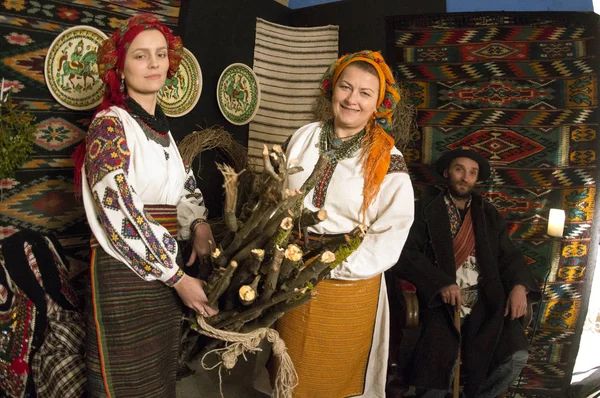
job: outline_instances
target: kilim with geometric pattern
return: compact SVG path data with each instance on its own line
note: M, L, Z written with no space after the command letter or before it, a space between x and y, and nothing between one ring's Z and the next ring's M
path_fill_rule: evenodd
M472 147L489 159L493 167L492 175L480 189L485 198L494 204L507 220L510 236L520 248L544 292L544 300L538 307L528 334L532 342L529 363L511 389L521 396L563 396L570 381L576 353L572 349L580 337L580 308L584 287L596 188L598 117L598 75L595 64L597 25L591 13L490 13L415 17L391 17L387 19L387 60L418 110L419 134L404 152L416 193L423 193L427 187L440 182L431 166L442 152L464 146ZM567 220L563 239L553 239L545 234L549 208L566 209Z
M0 36L3 40L0 79L4 78L6 87L13 88L13 100L36 117L37 133L31 158L18 170L14 178L0 181L0 240L23 228L55 233L64 247L72 267L72 275L89 266L89 232L82 204L75 200L73 189L73 169L72 152L85 136L93 111L75 111L67 109L56 102L45 85L44 74L44 63L46 54L53 40L67 28L77 25L91 25L109 35L129 17L142 13L151 13L172 29L177 26L181 0L121 0L117 2L102 0L88 0L79 2L19 0L0 1Z

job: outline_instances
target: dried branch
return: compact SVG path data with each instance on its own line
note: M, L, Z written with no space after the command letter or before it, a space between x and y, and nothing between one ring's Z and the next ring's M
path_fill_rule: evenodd
M269 266L269 271L263 287L263 291L261 296L258 302L265 302L269 300L275 291L277 286L281 264L284 256L284 249L278 246L276 246L271 259Z
M312 288L315 284L311 281L317 281L319 276L323 270L329 268L336 260L335 254L329 251L325 251L319 256L308 264L303 269L295 280L286 281L281 285L281 290L285 291L291 289L306 287L310 282Z
M246 311L240 313L222 322L215 325L215 327L221 329L232 325L240 321L247 322L257 318L266 309L280 302L288 300L296 296L306 293L306 289L291 289L288 291L282 291L273 295L269 301L261 303L256 303L246 309Z
M269 151L266 145L264 145L264 148L262 153L263 157L263 165L264 169L263 170L272 178L276 181L280 182L284 181L281 178L275 171L269 157Z
M207 292L208 305L213 308L217 308L217 303L219 299L229 286L232 277L238 265L238 263L232 260L224 273L219 279L214 289Z
M225 200L224 211L224 217L226 225L230 231L235 232L238 230L238 224L236 216L236 210L238 194L238 177L246 170L244 169L237 174L232 167L224 164L217 164L217 167L224 177Z
M317 296L318 292L314 291L307 292L298 298L286 301L273 306L265 315L258 318L251 322L247 323L241 328L240 332L247 332L265 327L266 328L270 327L287 312L293 309L301 306L307 303L311 299Z
M281 283L287 279L290 275L294 269L299 269L302 264L303 253L300 247L294 244L289 244L284 254L284 258L282 262L279 278L279 282Z
M320 209L316 211L312 211L308 209L303 209L302 214L298 221L299 227L304 228L315 225L327 219L327 211L324 209Z
M286 216L281 222L275 233L272 237L267 245L267 249L268 253L272 253L273 249L276 247L286 247L292 230L293 225L293 221L292 217Z

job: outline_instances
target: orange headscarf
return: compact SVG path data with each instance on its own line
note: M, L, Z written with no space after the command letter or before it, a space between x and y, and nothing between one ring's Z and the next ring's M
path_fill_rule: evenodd
M367 124L365 137L363 143L363 166L364 176L363 201L360 212L364 217L367 207L372 203L379 191L382 182L388 170L390 162L390 152L396 142L391 135L392 127L392 117L393 111L400 99L399 91L391 71L380 53L368 50L364 50L356 53L344 55L332 64L321 80L321 94L331 101L333 89L343 70L352 63L361 61L372 65L378 73L380 86L376 112L372 121Z

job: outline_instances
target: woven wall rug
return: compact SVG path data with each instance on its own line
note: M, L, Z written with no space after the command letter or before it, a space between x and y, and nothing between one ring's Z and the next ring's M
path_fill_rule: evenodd
M201 95L203 79L200 66L196 58L189 50L184 48L184 54L179 68L176 74L166 81L165 85L159 93L158 101L166 115L172 117L180 117L190 112L196 105Z
M78 25L70 28L61 33L52 43L46 56L44 73L46 84L51 93L58 102L69 109L78 110L86 110L96 107L101 103L104 91L104 85L98 74L97 63L97 51L100 45L107 37L103 32L96 28L84 25Z
M592 286L585 281L594 270L592 237L597 183L598 133L598 29L596 16L591 13L541 13L483 13L388 17L387 22L387 60L418 110L417 121L419 133L404 152L417 197L439 182L431 166L444 152L463 146L472 147L488 158L494 169L491 178L479 186L479 191L506 219L508 235L523 254L543 293L543 300L536 307L532 323L526 330L530 344L527 364L510 390L528 397L566 397L587 308L586 296ZM550 208L564 209L567 215L564 236L558 239L548 236L546 230Z
M253 69L258 77L261 89L261 101L260 108L249 126L248 149L248 161L258 173L262 170L262 153L264 145L271 146L277 144L281 144L299 128L316 120L311 110L316 98L320 96L319 86L321 77L338 56L338 26L332 25L309 27L293 27L277 24L257 17L253 65Z
M243 125L249 123L254 117L259 109L260 99L260 88L257 77L251 68L244 64L240 63L235 63L230 65L222 72L217 85L217 99L219 108L226 119L234 125Z

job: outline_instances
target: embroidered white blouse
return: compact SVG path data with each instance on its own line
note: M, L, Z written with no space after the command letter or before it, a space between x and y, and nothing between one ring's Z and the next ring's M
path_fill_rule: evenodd
M331 277L337 279L353 280L370 278L383 272L395 264L408 235L414 216L414 195L412 185L400 150L393 148L390 170L384 179L379 193L367 210L365 223L368 229L365 239L359 247L343 264L332 271ZM317 182L317 188L310 191L305 198L304 206L313 211L318 210L314 203L315 196L324 196L323 208L327 211L327 219L313 227L312 231L319 234L324 233L336 234L349 232L361 223L360 210L363 198L364 177L358 151L354 156L339 161L330 175L324 177L330 180ZM289 189L298 189L311 174L319 158L319 141L322 123L312 123L299 129L290 140L287 153L288 161L303 167L303 171L289 176ZM317 198L317 204L323 198Z
M114 106L94 117L88 133L86 158L82 170L82 188L83 200L89 225L100 246L111 256L127 265L142 278L149 281L159 280L169 285L175 284L183 275L176 261L178 250L175 240L166 230L144 211L144 205L151 204L173 205L177 207L178 239L188 239L190 235L189 226L196 219L206 219L207 212L201 192L196 188L196 182L192 171L185 167L171 134L163 145L146 134L139 123L124 109Z

